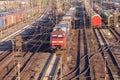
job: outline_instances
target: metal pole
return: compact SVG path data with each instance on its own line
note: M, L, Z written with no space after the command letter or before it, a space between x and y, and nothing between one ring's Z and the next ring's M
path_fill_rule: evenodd
M18 80L20 80L20 62L18 60Z
M2 39L2 29L0 32L0 39Z
M62 55L61 53L60 60L60 65L61 69L59 70L61 70L60 73L61 71L60 76L60 80L62 80Z
M105 80L106 80L106 71L107 73L106 65L106 61L107 57L103 57L105 58L105 71L104 69L105 73Z
M12 49L14 61L15 61L15 57L14 50L15 49L14 44L14 42L15 41L11 40L12 44Z
M20 62L18 58L18 65L17 63L18 69L18 80L20 80ZM18 51L18 56L19 54L19 49Z
M58 16L57 18L58 14L58 0L56 0L56 5L57 3L56 8L56 25L57 23Z
M14 49L15 49L14 45L14 41L12 40L11 39L12 45L12 49L13 55L14 57Z
M16 61L15 63L16 60L15 55L15 44L13 39L11 40L12 44L12 50L14 61L14 65L16 65ZM15 67L15 72L16 74L17 70Z

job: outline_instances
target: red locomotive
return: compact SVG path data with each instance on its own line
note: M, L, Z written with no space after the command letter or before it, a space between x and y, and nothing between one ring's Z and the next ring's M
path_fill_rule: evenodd
M66 35L64 31L60 31L56 30L57 31L53 31L51 34L51 48L53 49L57 48L62 49L66 49L67 45L66 47Z
M91 19L91 26L95 28L96 27L101 27L102 25L102 20L100 15L96 14L94 14Z

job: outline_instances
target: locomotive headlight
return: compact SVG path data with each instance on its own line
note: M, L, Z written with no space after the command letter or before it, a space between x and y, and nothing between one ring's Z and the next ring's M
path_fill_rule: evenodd
M56 41L52 41L52 43L56 43Z
M59 43L63 43L63 41L59 41Z
M119 27L119 25L116 25L116 27Z

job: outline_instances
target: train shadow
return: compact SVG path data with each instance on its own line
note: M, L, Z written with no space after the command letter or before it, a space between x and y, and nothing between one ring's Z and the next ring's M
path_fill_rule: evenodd
M34 37L32 36L30 36L26 38L24 38L24 42L26 42L26 44L23 44L22 48L24 52L25 51L29 51L34 53L37 52L50 52L50 34L52 30L52 27L51 29L46 31L46 29L44 28L40 29L42 28L36 29L38 30L34 33Z
M78 29L83 29L84 27L89 28L88 26L90 25L90 21L89 18L88 18L86 13L85 12L83 7L80 7L76 8L76 15L75 16L78 20L73 21L75 22L75 27L73 28Z
M26 52L29 51L33 53L38 52L50 52L51 51L50 48L50 34L52 31L54 25L43 25L45 26L41 25L43 26L39 25L38 25L35 30L34 34L31 35L33 36L28 36L23 38L24 41L22 41L26 43L24 45L23 43L22 50Z
M12 45L11 41L7 41L3 42L0 42L0 51L12 50L10 49L12 49Z

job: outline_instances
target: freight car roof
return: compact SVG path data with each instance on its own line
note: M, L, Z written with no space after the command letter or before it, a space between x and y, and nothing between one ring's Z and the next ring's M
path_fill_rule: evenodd
M55 28L58 27L59 28L60 26L60 28L64 27L68 27L68 24L66 23L60 23L56 25Z
M68 19L72 20L72 17L70 16L65 16L61 19Z
M72 7L68 10L75 10L75 7Z
M1 14L0 12L0 17L4 16L8 14L8 12L2 12Z
M97 16L101 19L102 19L100 15L96 14L93 14L92 18L96 17Z
M56 31L58 30L54 31L50 34L55 35L56 34L57 35L61 35L59 34L65 35L65 32L61 30L62 31Z
M73 15L73 11L67 11L66 15L68 15L72 16Z

